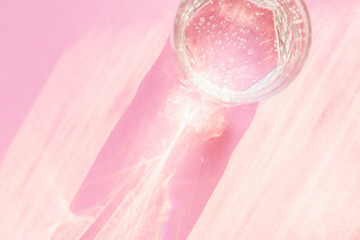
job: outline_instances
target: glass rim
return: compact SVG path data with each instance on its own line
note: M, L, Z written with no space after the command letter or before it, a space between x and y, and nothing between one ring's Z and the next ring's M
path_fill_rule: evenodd
M307 8L303 0L291 0L300 10L300 17L303 21L305 30L302 41L304 44L303 50L296 66L292 70L291 74L288 75L286 80L282 79L281 81L274 82L257 91L250 93L243 91L235 91L217 85L199 77L197 75L192 69L191 64L188 58L186 47L184 43L183 25L187 20L183 13L187 3L188 5L189 0L182 0L177 12L172 40L173 48L174 48L180 65L185 76L180 79L182 83L193 89L211 97L215 100L230 105L235 105L256 102L274 95L289 85L296 77L302 69L309 54L311 45L311 37L312 33L310 16ZM201 6L211 0L195 0L191 3ZM255 0L258 4L259 0ZM189 18L192 16L186 16ZM284 78L284 76L279 76Z

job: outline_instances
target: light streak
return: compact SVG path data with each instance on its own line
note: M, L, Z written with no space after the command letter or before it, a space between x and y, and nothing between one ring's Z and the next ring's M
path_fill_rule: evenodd
M166 187L172 176L172 173L168 176L164 173L164 169L181 136L185 133L187 123L185 119L179 126L177 131L168 146L165 153L162 155L155 156L154 158L147 160L148 164L143 176L136 185L126 196L122 201L116 210L104 226L95 239L119 239L120 236L123 240L144 239L140 236L146 231L144 227L147 223L148 218L151 214L152 204L155 199L161 192L164 187ZM194 113L189 112L189 116Z
M176 89L168 98L165 108L165 117L175 130L172 137L159 142L162 147L159 154L158 152L154 157L144 157L145 152L140 160L132 170L130 178L134 175L141 174L139 178L135 177L137 183L132 187L125 183L122 184L98 216L103 221L99 224L103 226L98 230L92 229L92 225L83 233L81 239L87 239L89 234L91 238L108 240L115 239L131 240L142 239L150 239L155 238L161 234L159 227L167 218L168 209L172 206L167 202L159 202L167 191L169 183L174 173L167 171L166 167L173 155L177 150L179 143L192 136L186 133L201 133L204 139L221 135L225 125L223 112L219 110L219 105L208 101L198 95L181 87ZM157 229L150 225L151 224L156 224ZM165 196L165 201L168 201L169 197ZM93 223L95 228L97 223ZM178 157L177 161L182 160ZM123 196L124 191L127 195ZM100 215L106 216L101 218Z

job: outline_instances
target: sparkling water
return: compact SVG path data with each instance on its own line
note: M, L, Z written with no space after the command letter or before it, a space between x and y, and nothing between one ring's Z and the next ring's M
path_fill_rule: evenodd
M200 76L207 79L213 83L232 90L238 91L246 89L264 77L269 72L277 66L278 58L278 42L274 24L273 12L268 9L259 7L251 2L243 1L214 0L206 3L199 9L197 14L193 15L187 24L185 32L187 50L193 70Z
M299 71L308 52L310 27L304 20L308 21L306 11L298 0L256 0L252 1L246 0L185 0L183 4L183 10L178 16L177 31L175 35L178 54L188 78L187 83L225 102L245 102L254 101L272 93L286 85Z

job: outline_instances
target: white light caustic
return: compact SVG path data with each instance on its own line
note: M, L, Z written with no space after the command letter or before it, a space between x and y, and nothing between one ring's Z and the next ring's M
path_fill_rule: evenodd
M173 137L166 142L166 147L165 152L150 159L142 159L137 166L144 164L146 165L141 177L133 188L129 190L112 215L97 236L97 239L122 239L126 240L141 239L147 239L150 237L159 237L160 234L158 229L153 226L149 226L149 222L153 222L155 217L161 219L156 221L159 226L162 223L161 218L161 213L157 214L152 213L155 211L166 211L168 207L165 200L161 209L157 209L154 207L156 200L167 187L172 175L164 170L171 154L175 147L177 142L184 132L186 124L182 123ZM132 171L136 171L135 167Z
M169 96L165 109L165 116L171 123L170 125L177 129L172 136L163 140L160 148L162 152L151 158L144 157L140 161L131 171L143 171L135 186L131 188L120 202L116 203L116 200L122 189L120 187L119 193L116 193L108 205L112 204L118 204L114 212L104 225L102 229L97 235L97 239L122 239L126 240L141 239L147 239L151 236L158 238L161 234L161 230L149 226L149 219L159 218L158 223L161 226L162 218L166 219L166 213L172 207L166 199L160 208L153 207L160 204L156 202L168 186L169 182L174 174L166 170L166 166L172 159L174 152L179 152L179 148L178 143L184 141L184 138L189 137L189 132L199 133L205 139L220 136L225 127L225 119L221 109L218 104L214 104L204 100L197 94L189 91L183 88L178 88ZM154 211L166 212L165 213L163 218L160 213L154 215Z
M169 96L165 109L165 117L171 122L171 126L176 129L173 135L157 143L153 143L153 148L160 143L160 148L161 152L153 157L143 157L130 171L141 172L140 178L136 179L136 184L128 190L125 196L118 202L118 198L121 194L123 188L130 188L127 186L121 186L118 193L117 191L107 205L118 205L110 218L106 222L101 230L97 235L95 239L122 239L126 240L143 239L159 239L161 235L161 229L148 224L155 221L160 227L167 218L171 205L169 199L164 199L161 205L158 201L164 194L174 173L168 170L166 166L173 161L174 153L185 152L186 148L181 150L178 144L193 135L187 133L198 133L205 139L220 136L225 127L225 120L221 110L218 105L203 101L199 95L182 88L178 88ZM183 159L178 157L176 161Z
M224 129L226 123L225 118L223 112L223 106L217 103L210 102L208 99L203 97L199 94L195 92L190 91L182 87L180 87L169 96L167 100L166 109L166 114L169 118L185 124L187 126L193 131L202 133L207 138L220 136Z

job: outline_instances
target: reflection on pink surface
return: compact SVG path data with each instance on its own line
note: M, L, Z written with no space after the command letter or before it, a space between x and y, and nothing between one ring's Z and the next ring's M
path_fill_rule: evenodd
M185 239L189 234L189 239L325 239L358 239L360 226L359 185L359 86L359 20L360 4L355 1L309 1L314 27L313 49L305 69L291 87L276 97L261 103L248 132L242 137L254 116L256 105L238 107L226 111L227 124L222 135L211 139L184 129L182 137L178 133L181 128L164 113L167 98L178 84L170 49L167 42L178 1L95 1L81 1L41 3L30 1L20 4L15 2L3 4L1 17L0 62L3 68L0 72L0 124L1 130L0 153L3 157L0 167L0 239L124 239L124 229L129 237L139 236L148 239L155 236L165 239ZM163 167L157 168L164 158L169 159Z
M171 58L172 52L168 44L159 59L143 81L134 100L106 143L72 204L72 210L83 216L91 216L97 219L94 225L88 226L84 236L91 237L112 221L114 211L118 211L120 217L120 212L128 209L123 210L124 200L133 189L139 188L143 191L132 191L135 198L130 205L135 205L134 201L141 197L141 192L146 192L147 188L154 187L143 183L146 187L137 185L146 174L150 174L148 169L158 165L173 140L179 127L177 123L167 117L164 112L164 105L169 95L178 84L178 79L174 77L174 65ZM163 226L158 221L162 218L169 219L164 229L160 229L163 235L164 239L185 238L195 222L221 175L233 148L246 129L252 118L256 106L246 106L229 111L229 122L224 134L220 137L207 141L201 134L191 135L192 130L179 138L170 154L170 159L163 174L162 185L172 176L171 180L162 192L167 195L164 202L153 203L146 208L157 207L155 213L160 214L168 208L167 215L155 217L153 214L142 229L152 229ZM137 223L140 217L134 214L126 219L132 228L134 227L133 217ZM140 201L138 208L143 208L147 201ZM109 196L116 196L107 207ZM118 224L117 229L121 229L124 224ZM160 197L161 193L153 193L156 197ZM123 229L128 232L135 229ZM159 186L153 189L159 191ZM150 232L145 233L150 237ZM149 177L144 181L150 181ZM146 196L150 199L150 193Z

